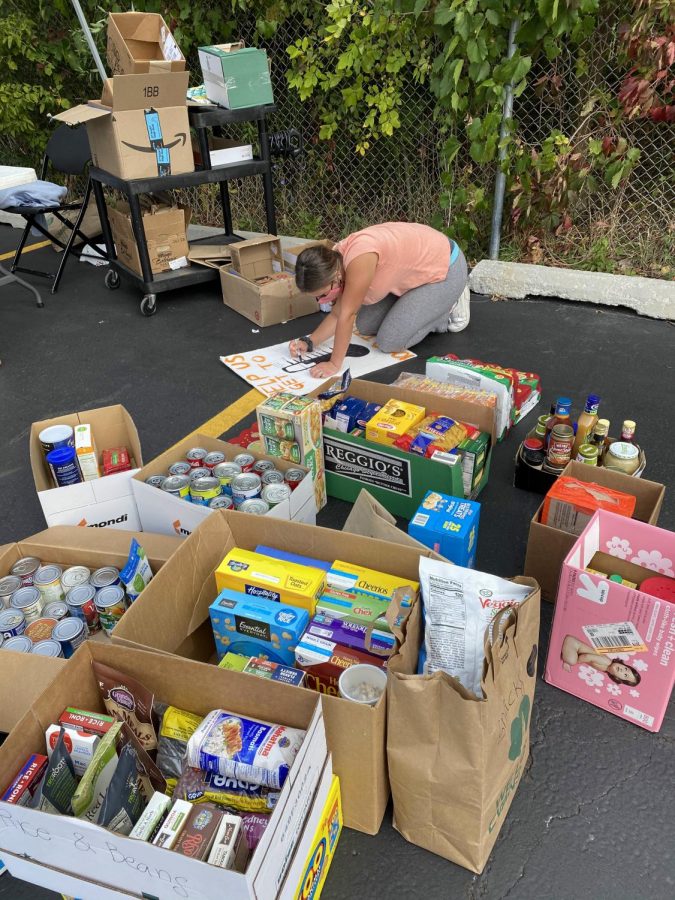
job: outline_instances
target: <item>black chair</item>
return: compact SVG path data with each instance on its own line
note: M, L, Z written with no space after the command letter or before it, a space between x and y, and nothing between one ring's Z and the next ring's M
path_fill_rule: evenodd
M73 246L75 239L79 238L84 246L90 246L99 258L108 259L107 255L99 250L91 240L79 230L86 211L92 191L91 181L88 177L83 201L46 207L18 206L6 209L7 212L21 215L27 222L11 267L12 274L17 271L47 278L53 281L51 293L56 293L69 255L81 256L82 248ZM50 164L55 171L72 176L84 175L91 158L91 153L85 126L71 127L64 124L57 128L48 141L40 175L41 181L46 179ZM31 229L35 229L64 250L56 273L48 273L20 266L19 262ZM37 218L50 212L71 231L66 244L51 234ZM75 210L79 211L74 223L61 213Z

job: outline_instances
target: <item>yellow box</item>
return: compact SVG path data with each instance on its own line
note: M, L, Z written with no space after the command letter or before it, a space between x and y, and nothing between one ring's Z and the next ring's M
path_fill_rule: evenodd
M377 443L392 444L396 439L404 434L424 419L427 411L422 407L394 399L390 399L366 424L366 439Z
M325 589L325 572L319 569L290 562L270 558L252 551L235 548L230 551L217 568L215 575L218 592L226 588L244 593L250 596L276 601L308 610L311 616L315 614L316 602Z
M319 900L337 845L342 828L343 822L339 781L338 777L333 775L330 791L324 807L321 819L317 827L310 851L307 857L303 875L296 890L295 900Z
M398 600L404 606L412 605L419 590L419 583L410 579L405 579L340 560L335 560L326 577L328 587L350 594L356 592L377 597L381 599Z
M91 426L87 424L79 424L74 427L74 436L76 453L84 481L94 480L100 478L100 472L97 459L97 453L92 434Z

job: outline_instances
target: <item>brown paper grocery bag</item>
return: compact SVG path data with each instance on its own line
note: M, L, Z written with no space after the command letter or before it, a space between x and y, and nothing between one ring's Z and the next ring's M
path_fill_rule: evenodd
M456 680L441 672L428 676L403 675L396 659L389 665L388 706L388 766L394 805L394 827L409 841L477 873L482 872L502 826L529 757L530 720L535 687L539 624L540 590L535 580L519 577L513 581L533 587L531 595L492 632L495 636L502 630L502 639L487 645L483 681L485 699L479 701ZM420 604L415 605L416 618L421 616Z

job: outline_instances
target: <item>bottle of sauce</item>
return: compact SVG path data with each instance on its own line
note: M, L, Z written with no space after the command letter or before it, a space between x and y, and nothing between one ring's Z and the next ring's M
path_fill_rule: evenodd
M587 398L584 410L578 420L575 440L573 448L573 458L576 458L580 446L586 443L588 435L590 434L598 420L598 409L601 398L591 393Z
M621 441L625 443L634 443L634 439L636 424L634 420L624 420L622 427Z
M605 449L605 442L609 432L610 422L606 419L598 419L588 440L588 443L597 447L598 452L597 465L602 465L602 462Z
M570 415L572 402L570 398L564 397L559 397L556 402L555 407L555 411L553 415L549 417L546 427L546 445L548 445L551 433L554 427L559 424L571 426Z

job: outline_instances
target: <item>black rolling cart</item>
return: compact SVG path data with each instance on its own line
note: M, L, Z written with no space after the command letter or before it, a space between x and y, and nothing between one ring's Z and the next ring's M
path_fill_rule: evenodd
M143 315L151 317L157 310L157 294L219 278L217 269L197 265L153 275L150 262L139 197L144 194L175 189L183 189L210 183L218 184L222 206L224 235L221 239L214 235L193 243L212 244L215 238L219 243L231 243L241 239L234 233L228 186L228 181L251 176L262 176L263 183L267 228L268 234L277 234L272 179L272 167L266 117L275 110L274 104L237 110L229 110L215 106L189 105L188 110L191 128L195 129L203 163L196 171L190 173L130 180L125 180L95 167L91 168L90 173L104 240L110 261L110 267L105 277L105 286L112 290L120 286L120 274L129 277L141 287L143 296L140 307ZM208 130L243 122L256 122L258 131L259 155L252 160L212 167L208 143ZM117 260L107 212L104 186L120 191L124 195L129 207L132 227L138 248L142 276Z

